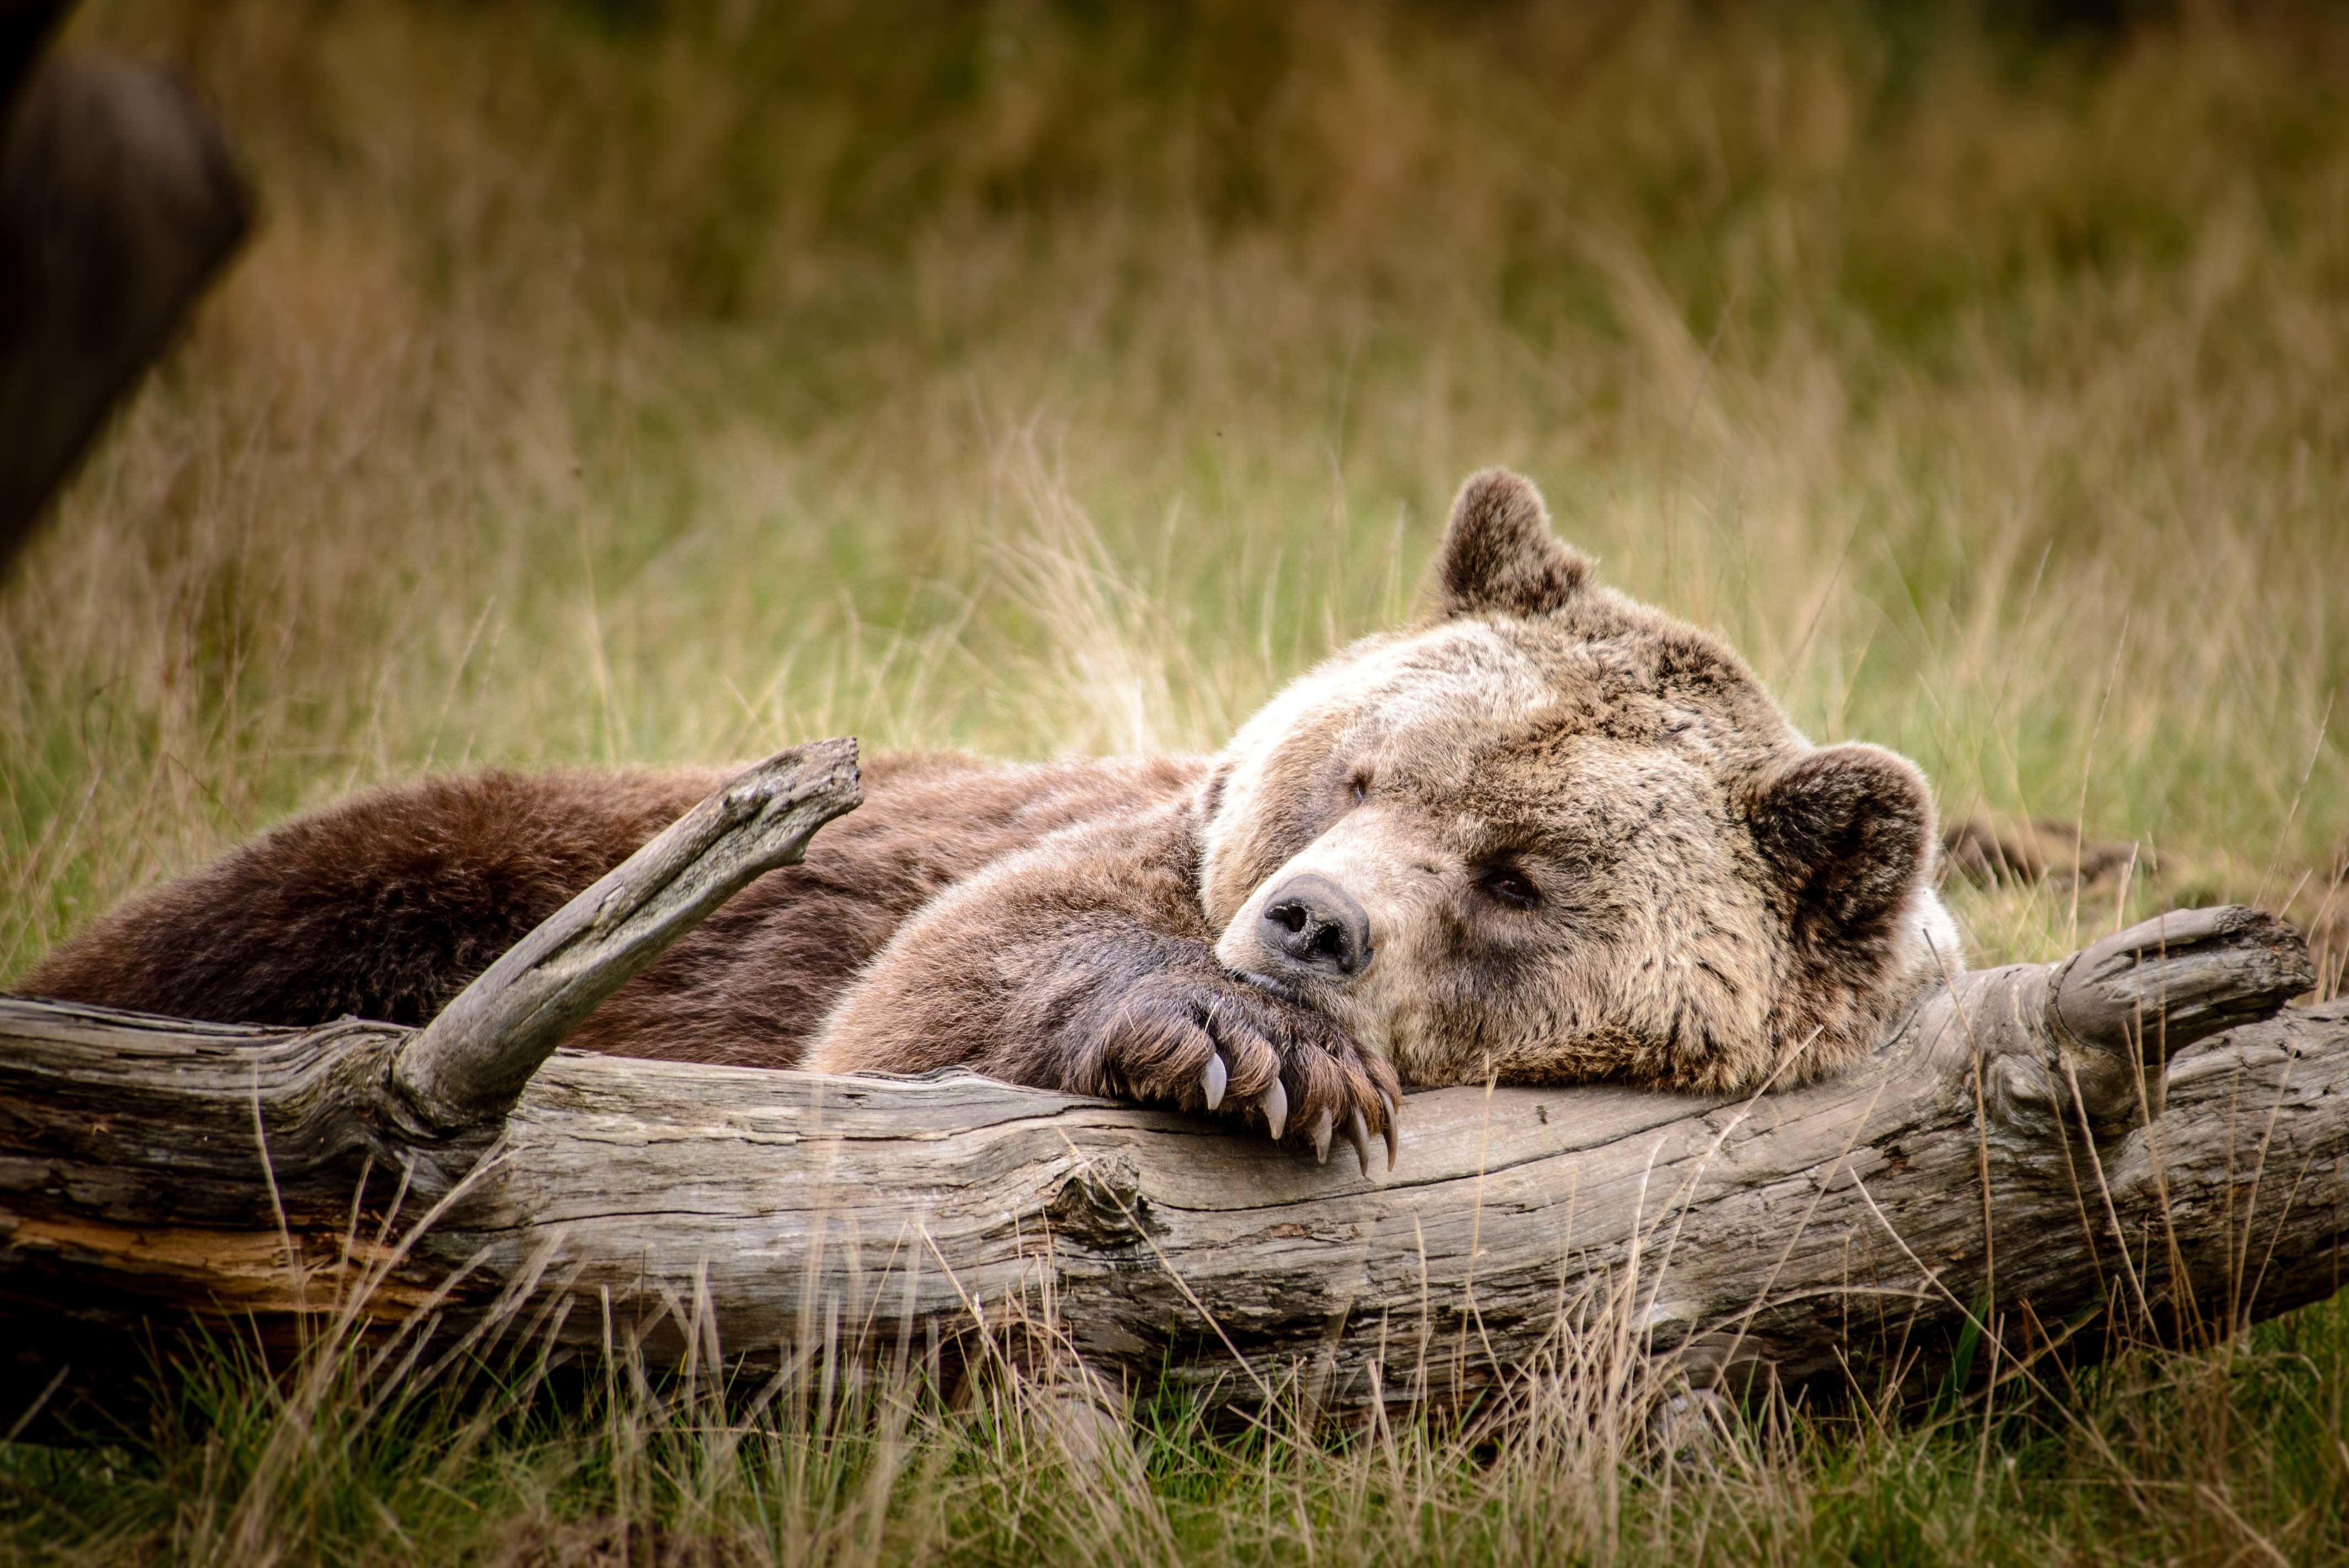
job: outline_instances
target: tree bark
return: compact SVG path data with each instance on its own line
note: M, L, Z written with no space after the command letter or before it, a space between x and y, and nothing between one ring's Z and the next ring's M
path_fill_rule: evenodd
M333 1312L383 1333L423 1313L440 1333L530 1331L568 1353L633 1343L656 1357L926 1357L987 1328L1043 1323L1098 1377L1219 1388L1245 1403L1289 1390L1334 1413L1467 1395L1558 1355L1562 1330L1684 1376L1939 1379L1971 1324L1995 1336L2002 1376L2057 1346L2094 1350L2098 1319L2174 1336L2220 1334L2333 1292L2349 1189L2349 1003L2286 1007L2310 978L2299 936L2274 918L2243 908L2182 911L2106 938L2064 961L1956 975L1855 1071L1741 1100L1612 1088L1445 1088L1410 1095L1392 1173L1311 1163L1214 1121L955 1076L845 1078L624 1059L546 1047L604 992L595 944L634 964L854 798L849 754L812 747L729 788L533 935L423 1031L351 1020L307 1032L197 1025L66 1005L0 1000L0 1337L16 1349L18 1388L84 1381L94 1347L147 1323L229 1319L280 1340Z

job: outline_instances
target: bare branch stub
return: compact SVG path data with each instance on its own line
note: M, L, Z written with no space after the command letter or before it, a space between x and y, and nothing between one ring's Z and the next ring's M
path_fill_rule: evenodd
M407 1044L391 1069L396 1090L436 1130L453 1130L502 1115L543 1061L582 1018L734 893L767 871L799 862L812 836L821 826L861 803L856 742L846 738L811 743L780 752L727 784L573 900L497 960Z
M2054 1017L2069 1035L2118 1050L2139 1048L2147 1061L2165 1060L2188 1046L2230 1027L2270 1016L2293 995L2307 990L2315 980L2304 941L2295 929L2272 914L2238 904L2166 913L2100 941L2064 963L2050 1001Z
M2052 1130L2057 1122L2073 1130L2082 1114L2099 1137L2114 1136L2162 1112L2167 1063L2182 1049L2227 1029L2269 1017L2313 983L2314 974L2301 934L2271 913L2229 905L2171 912L2115 934L2054 965L2017 965L1965 973L1923 1006L1908 1032L1939 1070L1969 1075L1979 1059L1987 1102L1999 1119L2020 1130Z

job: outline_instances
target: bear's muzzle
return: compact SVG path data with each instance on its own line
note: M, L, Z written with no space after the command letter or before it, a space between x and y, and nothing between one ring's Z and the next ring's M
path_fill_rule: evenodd
M1284 967L1296 967L1318 978L1351 977L1369 966L1374 955L1368 916L1359 902L1335 882L1319 873L1308 872L1288 879L1268 896L1262 911L1259 946L1265 955Z

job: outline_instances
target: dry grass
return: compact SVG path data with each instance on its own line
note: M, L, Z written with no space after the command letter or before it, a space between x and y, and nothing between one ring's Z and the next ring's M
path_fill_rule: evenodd
M319 1316L302 1351L270 1377L245 1346L222 1342L160 1377L161 1401L76 1449L0 1443L0 1561L207 1563L477 1562L531 1568L828 1563L1466 1563L1485 1564L2341 1561L2349 1516L2340 1389L2349 1378L2349 1339L2337 1311L2319 1311L2202 1355L2130 1353L2090 1379L2038 1392L2009 1384L1997 1408L1951 1393L1920 1412L1859 1391L1829 1410L1775 1395L1658 1420L1666 1389L1637 1374L1639 1281L1563 1315L1546 1346L1477 1408L1382 1417L1340 1430L1315 1421L1293 1376L1243 1423L1193 1396L1124 1406L1063 1354L1047 1301L1024 1316L995 1310L968 1343L975 1369L942 1383L929 1367L809 1352L771 1375L727 1379L626 1352L589 1369L552 1367L520 1314L494 1321L471 1354L418 1360L413 1337L363 1343L348 1313ZM709 1341L704 1312L683 1303L686 1345ZM827 1344L812 1317L797 1343Z
M1453 483L1485 461L1526 469L1611 581L1727 633L1816 737L1881 740L1925 764L1948 812L2051 817L2151 851L2130 877L1961 893L1982 954L2050 954L2162 903L2253 897L2341 932L2349 766L2333 703L2348 673L2349 29L2330 15L2183 16L2121 37L2029 44L1961 13L1662 6L1102 10L1079 6L707 8L88 0L79 36L182 59L237 126L267 203L262 237L80 479L0 603L0 975L127 891L352 785L456 765L746 755L824 731L1011 755L1207 745L1328 645L1402 614ZM2341 1553L2349 1315L2329 1306L2213 1357L2136 1360L2050 1411L1826 1423L1776 1412L1717 1475L1673 1480L1587 1438L1569 1378L1497 1450L1433 1425L1352 1444L1198 1436L1180 1411L1149 1414L1146 1480L1107 1495L1056 1484L1009 1415L878 1401L833 1434L768 1415L738 1428L647 1392L566 1425L524 1408L367 1426L337 1398L295 1416L244 1374L190 1381L194 1413L109 1458L11 1454L8 1558L223 1560L266 1434L302 1421L301 1500L272 1505L285 1558L492 1556L512 1519L585 1562L615 1516L769 1557L1828 1560L2307 1559Z

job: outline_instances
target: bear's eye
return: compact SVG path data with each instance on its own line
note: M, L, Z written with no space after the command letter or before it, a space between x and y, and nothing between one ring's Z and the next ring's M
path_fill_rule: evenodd
M1512 865L1499 865L1485 870L1479 880L1479 886L1487 895L1501 903L1520 910L1531 910L1539 906L1539 893L1533 882L1520 869Z
M1353 804L1360 805L1366 800L1370 787L1370 780L1367 774L1356 773L1350 780L1350 798Z

